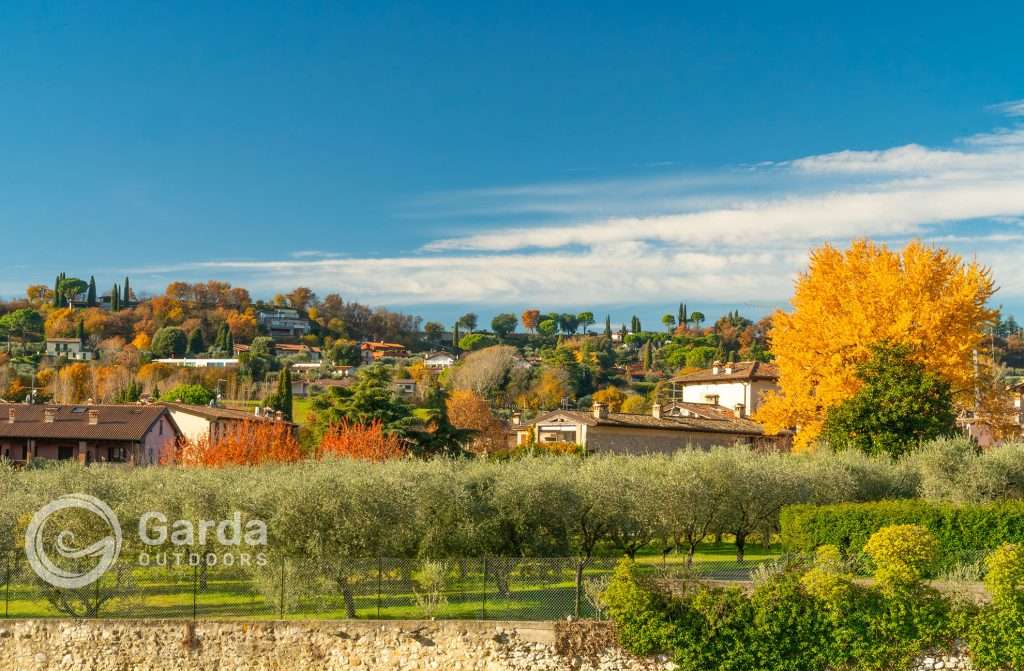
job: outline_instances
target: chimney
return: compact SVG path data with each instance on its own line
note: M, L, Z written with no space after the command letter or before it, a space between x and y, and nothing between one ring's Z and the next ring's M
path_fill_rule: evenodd
M254 410L254 414L257 418L262 416L262 410L258 405Z
M284 417L283 412L279 410L274 413L274 420L279 422L283 421Z
M53 407L46 407L44 410L44 423L54 423L57 409Z
M714 360L712 367L712 371L713 375L718 375L720 372L721 366L721 362L716 360L715 362Z
M608 415L608 405L601 403L593 403L592 407L593 417L596 419L607 419Z
M88 425L95 426L99 424L99 411L96 409L90 409L88 412Z
M745 411L745 406L742 402L734 405L734 414L736 418L743 418L746 416Z
M660 403L654 403L652 407L652 416L656 419L661 419L662 415L662 407Z
M732 374L732 373L734 369L734 364L732 361L728 361L725 365L724 371L726 375Z
M8 424L14 424L16 420L16 411L14 407L10 407L8 411Z
M522 413L518 412L513 412L511 416L511 422L513 426L518 426L522 425Z

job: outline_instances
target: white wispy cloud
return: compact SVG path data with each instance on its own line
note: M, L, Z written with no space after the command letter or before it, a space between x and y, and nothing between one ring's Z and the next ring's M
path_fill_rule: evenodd
M810 249L826 241L841 244L863 235L900 245L914 236L944 245L993 267L1004 298L1024 297L1024 272L1018 258L1024 250L1024 124L954 140L948 148L913 144L870 151L843 151L693 174L518 185L429 194L410 203L408 215L452 219L474 230L433 240L414 253L386 258L336 258L331 250L300 251L283 260L205 262L146 270L232 278L258 291L274 291L299 285L381 303L591 304L674 302L680 297L722 303L756 300L784 303ZM1002 103L993 109L1006 117L1024 117L1024 100Z

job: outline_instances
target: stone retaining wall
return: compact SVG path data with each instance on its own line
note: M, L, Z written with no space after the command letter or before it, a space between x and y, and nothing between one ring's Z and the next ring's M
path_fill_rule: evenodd
M0 668L21 671L251 671L431 670L448 671L670 671L676 666L662 659L636 659L617 649L607 623L499 622L455 621L195 622L156 620L0 620ZM970 670L965 657L935 654L924 659L915 671Z
M448 621L444 622L400 621L265 622L261 623L98 620L0 620L0 668L22 671L164 671L339 671L418 670L457 671L554 671L564 669L584 671L650 671L673 668L663 661L634 659L614 648L576 653L566 649L567 636L560 642L563 654L559 654L558 623Z

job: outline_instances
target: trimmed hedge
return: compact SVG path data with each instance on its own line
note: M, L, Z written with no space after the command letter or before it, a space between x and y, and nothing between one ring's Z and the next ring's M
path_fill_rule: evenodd
M785 507L781 515L782 540L787 550L797 552L810 552L822 545L836 545L848 554L859 554L870 536L884 527L892 525L917 524L930 530L939 541L939 555L945 562L964 558L973 559L1006 543L1024 543L1024 501L1007 501L978 505L966 505L928 502L920 500L891 500L871 503L849 503L818 506L803 504Z

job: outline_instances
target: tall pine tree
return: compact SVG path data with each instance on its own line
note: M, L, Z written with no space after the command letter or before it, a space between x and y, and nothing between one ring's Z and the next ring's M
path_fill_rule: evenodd
M89 285L87 291L87 307L96 307L97 303L97 289L94 276L90 276Z
M79 320L77 326L77 337L80 343L84 346L86 342L86 333L83 320Z
M123 297L120 304L127 307L130 304L131 298L129 279L126 275L124 282L123 289Z
M289 367L285 367L279 375L277 392L274 399L275 402L274 409L281 411L286 420L292 421L292 405L293 401L292 392L292 379Z
M114 313L120 310L120 290L119 286L115 283L112 290L111 295L111 309Z
M610 315L606 315L604 334L607 338L612 338L612 330L611 326Z

